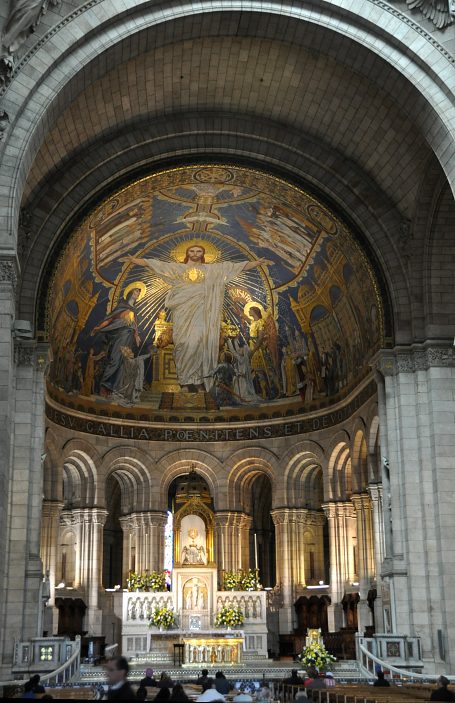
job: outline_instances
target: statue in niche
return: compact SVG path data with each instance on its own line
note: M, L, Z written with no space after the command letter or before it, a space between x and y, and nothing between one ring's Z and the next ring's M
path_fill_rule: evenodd
M190 584L187 585L184 590L184 602L186 610L203 610L206 606L206 588L201 584L197 578L193 578Z
M196 539L199 534L197 528L191 528L188 532L191 541L189 545L184 545L181 554L181 561L182 565L196 564L200 565L204 565L207 563L205 547L201 544L196 544Z

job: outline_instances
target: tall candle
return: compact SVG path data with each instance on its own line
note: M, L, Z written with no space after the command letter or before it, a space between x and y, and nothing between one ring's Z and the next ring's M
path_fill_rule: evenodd
M258 561L257 542L257 535L258 534L254 533L254 543L255 561L255 568L257 571L258 567Z
M221 532L221 567L224 572L225 565L224 560L224 534L225 533Z

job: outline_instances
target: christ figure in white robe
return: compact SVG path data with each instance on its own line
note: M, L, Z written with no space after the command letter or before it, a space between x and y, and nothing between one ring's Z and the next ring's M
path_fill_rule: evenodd
M127 257L124 260L150 269L171 286L164 303L171 310L173 325L174 359L179 383L183 392L210 390L213 384L213 373L218 363L220 330L225 285L243 271L247 271L262 265L274 263L262 258L254 261L228 262L205 264L205 248L195 245L188 248L183 263L164 262L154 259Z

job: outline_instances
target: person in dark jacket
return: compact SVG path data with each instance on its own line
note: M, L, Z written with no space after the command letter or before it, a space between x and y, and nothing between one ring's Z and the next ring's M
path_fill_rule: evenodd
M217 691L222 694L225 695L233 689L233 685L227 680L223 672L219 671L215 675L215 686Z
M174 682L173 681L169 676L165 670L161 674L160 678L156 685L159 688L166 688L170 689L174 686Z
M108 700L136 700L136 696L127 679L129 671L129 665L125 657L121 656L117 656L109 660L106 664L105 669L108 681L109 687L107 696Z
M292 685L302 685L303 687L304 682L302 678L298 676L298 671L294 669L291 672L291 676L283 680L284 685L285 684Z
M196 684L202 686L202 692L211 688L213 681L212 677L208 677L208 671L209 670L205 669L201 671L201 676L197 679Z
M145 678L143 678L140 682L140 686L145 687L155 687L157 686L157 682L155 678L153 676L153 669L151 668L147 668L145 672Z
M181 683L176 683L173 688L171 697L170 698L170 703L189 703L190 700L183 687Z
M389 681L385 680L385 676L383 671L379 669L378 671L377 669L377 679L374 681L373 686L378 687L389 687L390 685Z
M431 693L430 700L435 701L455 701L455 693L448 689L449 681L445 676L441 675L436 682L440 687Z

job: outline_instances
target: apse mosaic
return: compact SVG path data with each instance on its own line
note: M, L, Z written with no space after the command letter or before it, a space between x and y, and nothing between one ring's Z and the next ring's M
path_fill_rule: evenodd
M52 354L48 376L48 391L53 398L80 410L108 409L133 415L153 411L217 413L230 410L293 407L312 409L343 396L368 372L368 362L382 340L382 308L373 272L347 226L318 201L300 189L262 172L232 166L195 166L163 171L129 185L99 205L74 231L56 267L47 303L47 328Z

